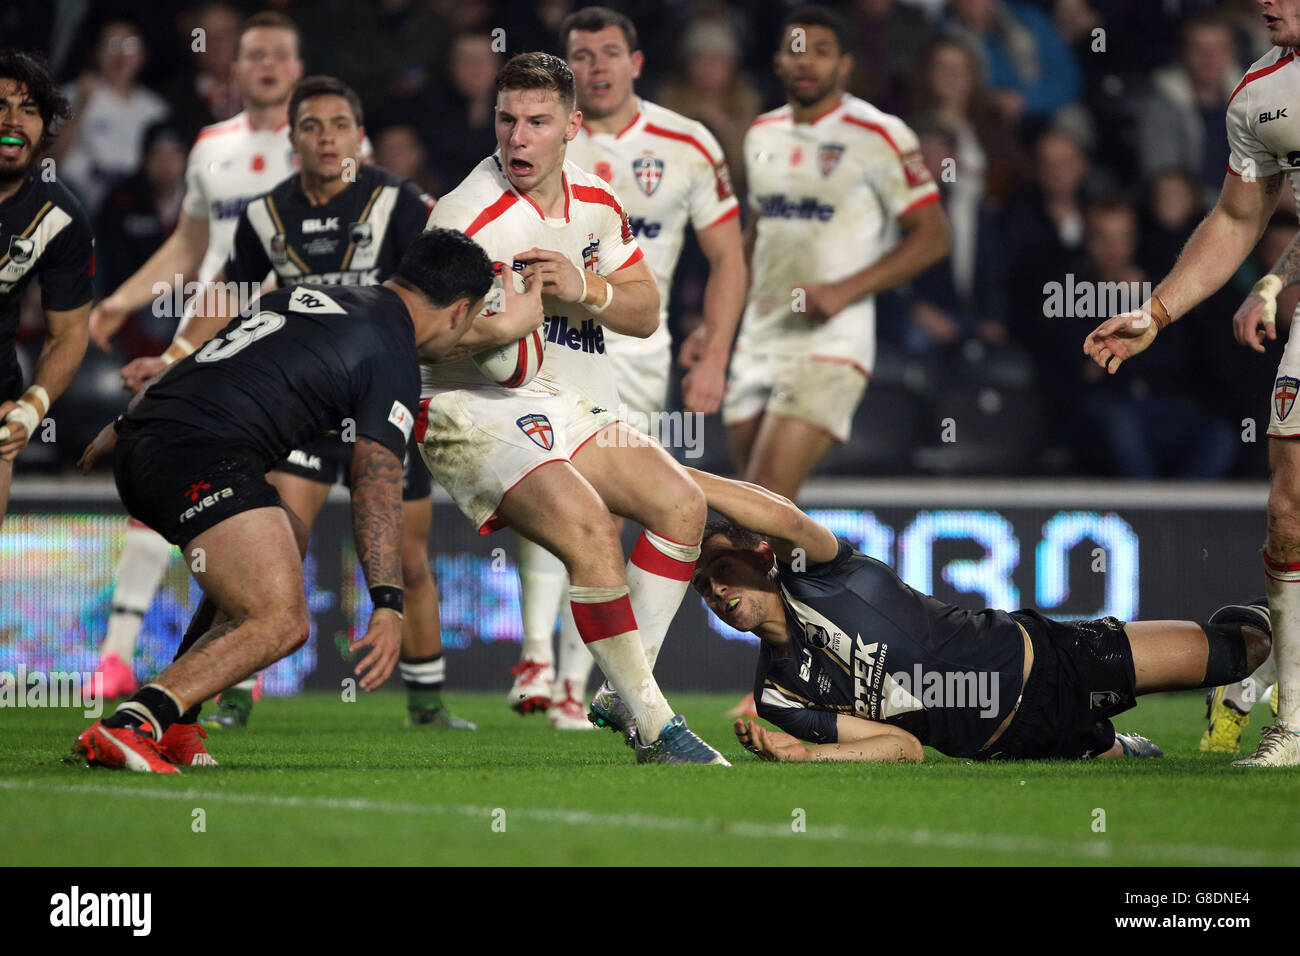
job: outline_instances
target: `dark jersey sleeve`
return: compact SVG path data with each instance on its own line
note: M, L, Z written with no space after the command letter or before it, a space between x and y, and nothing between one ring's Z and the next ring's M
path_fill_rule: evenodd
M807 707L786 707L764 702L762 698L764 687L760 684L755 690L756 710L761 718L774 724L786 732L802 740L816 744L838 742L837 715L831 711Z
M419 368L409 355L384 355L372 359L359 367L354 376L354 411L357 435L379 443L392 450L399 460L405 460L407 443L412 433L419 396Z
M272 270L272 265L245 209L241 214L238 222L232 247L223 269L227 281L236 282L262 282Z
M42 308L51 311L69 311L85 305L93 299L91 279L94 274L94 240L86 215L78 207L71 217L71 221L52 240L40 262L40 282L42 294Z
M393 247L399 260L409 244L423 232L434 203L434 199L423 193L411 180L404 181L399 189L391 224L393 240Z

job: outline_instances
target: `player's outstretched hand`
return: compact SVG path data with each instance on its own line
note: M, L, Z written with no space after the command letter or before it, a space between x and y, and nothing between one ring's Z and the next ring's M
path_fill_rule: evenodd
M1082 351L1099 366L1113 375L1123 362L1145 350L1154 341L1159 329L1157 323L1150 314L1141 310L1134 310L1116 316L1104 322L1085 338Z
M1233 322L1234 335L1237 342L1261 353L1265 351L1265 340L1276 340L1277 336L1275 319L1277 306L1276 299L1252 292L1241 304L1234 315Z
M519 339L543 325L545 314L541 299L543 283L542 279L535 275L528 275L526 271L523 276L524 292L520 293L515 289L513 280L508 276L503 277L502 290L502 322L508 332L508 339Z
M734 725L734 730L741 745L761 759L771 761L807 762L810 756L806 746L790 735L774 731L768 731L756 722L738 718Z
M75 467L84 475L89 475L97 462L103 457L113 451L117 443L118 435L113 423L109 422L92 441L83 452Z
M167 366L161 356L148 356L135 359L121 369L121 378L124 389L133 394L138 393L150 379Z
M89 336L96 346L106 353L111 351L110 339L116 334L127 318L127 310L119 305L113 297L109 296L93 307L89 317Z
M541 293L554 296L562 301L578 303L583 295L583 279L578 270L565 254L551 250L533 248L514 255L515 260L526 264L522 274L526 281L534 277L540 278L542 282Z
M355 667L354 672L360 679L360 687L368 692L378 689L391 674L398 660L401 640L402 620L398 614L386 608L378 608L372 612L366 634L360 639L349 645L349 652L355 652L364 647L369 647L370 651Z

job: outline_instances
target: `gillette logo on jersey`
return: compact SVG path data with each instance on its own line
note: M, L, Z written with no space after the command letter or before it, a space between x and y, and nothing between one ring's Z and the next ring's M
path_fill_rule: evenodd
M227 199L214 200L211 208L214 216L220 220L238 219L246 206L256 197L248 196L243 196Z
M593 319L583 320L578 328L571 328L565 315L546 316L545 323L545 341L585 353L605 354L605 347L603 328Z
M767 218L815 220L822 222L829 222L835 214L835 206L820 202L816 197L804 197L800 199L790 199L784 194L777 194L757 197L759 216Z

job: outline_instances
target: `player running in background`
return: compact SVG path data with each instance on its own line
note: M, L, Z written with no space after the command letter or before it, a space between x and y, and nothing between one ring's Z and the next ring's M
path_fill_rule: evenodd
M1161 330L1213 294L1233 276L1256 245L1276 207L1285 177L1300 168L1300 117L1286 114L1300 95L1300 66L1294 50L1300 43L1300 0L1260 0L1260 8L1275 48L1253 64L1229 100L1226 120L1230 149L1227 172L1218 201L1187 242L1176 264L1139 310L1110 318L1087 336L1082 348L1097 364L1113 374L1123 362L1150 347ZM1293 411L1300 388L1300 339L1293 332L1282 355L1272 397L1269 437L1271 481L1263 562L1275 637L1278 713L1275 724L1265 728L1255 753L1233 763L1239 766L1300 766L1300 412ZM1284 288L1300 280L1300 245L1293 243L1237 310L1233 320L1236 341L1263 353L1265 339L1276 339L1276 295ZM1215 713L1211 696L1211 721L1225 717Z
M307 536L264 476L292 448L350 418L358 439L350 466L355 541L374 607L366 634L351 647L370 650L355 669L363 689L374 690L387 678L398 660L403 607L401 576L401 468L419 396L418 360L438 361L468 332L492 282L492 267L480 248L460 234L440 229L413 240L392 279L377 287L299 286L264 295L251 318L236 319L198 351L167 370L133 401L126 415L102 431L83 458L83 471L115 445L115 481L128 512L204 560L193 572L206 597L226 616L108 718L96 722L78 737L76 748L94 764L170 774L205 751L195 719L200 705L214 694L299 648L310 634L301 559Z
M0 52L0 524L6 515L15 457L35 434L53 402L64 392L80 365L86 349L93 268L93 239L86 215L73 195L57 181L46 179L37 169L37 161L57 132L55 127L70 116L70 107L43 63L18 50ZM25 391L15 343L22 300L32 280L39 275L47 334L30 385Z
M544 360L539 376L523 387L510 389L492 384L470 360L425 368L418 436L431 471L482 534L506 525L561 557L569 576L569 597L579 633L615 691L622 725L636 727L638 762L726 763L672 712L647 664L646 647L659 643L686 590L706 512L703 498L683 470L661 447L644 442L615 414L619 400L605 352L602 326L645 338L658 327L659 293L617 197L603 180L565 160L565 147L580 132L572 72L563 60L541 52L514 56L498 74L495 126L499 148L434 208L429 225L463 229L496 261L521 268L526 281L540 280L547 327ZM645 538L655 555L627 572L611 511L637 521L654 534Z
M587 7L570 14L560 26L560 41L576 81L577 104L583 115L582 128L567 148L566 159L609 183L619 197L660 290L660 325L652 335L644 339L604 329L604 341L622 404L630 411L638 428L648 430L667 406L672 348L667 313L673 277L688 227L692 227L711 268L704 295L704 322L692 337L697 348L683 348L683 358L700 353L683 378L683 403L687 413L713 414L720 408L729 353L745 295L744 258L740 235L739 212L721 148L703 125L637 97L633 89L644 59L632 20L605 7ZM527 539L520 539L520 555L524 637L517 677L508 699L520 711L548 701L548 722L558 729L590 729L584 692L592 662L563 599L568 583L560 560ZM645 532L632 553L629 575L640 575L655 553ZM551 638L557 610L562 618L558 670L552 667ZM647 644L647 658L652 669L660 646Z
M233 70L245 109L229 120L206 127L198 137L187 160L186 192L175 230L150 259L115 291L96 304L90 315L90 337L107 352L110 339L131 313L157 299L159 288L170 290L178 276L205 283L212 280L229 255L240 213L252 199L265 193L295 170L288 134L288 101L303 72L297 26L281 13L263 12L251 17L240 26ZM131 519L116 574L111 613L97 671L103 674L103 692L108 699L130 695L137 684L130 666L143 616L152 602L173 551L166 539ZM178 335L163 356L168 363L191 352L193 345Z
M365 134L362 106L355 92L337 78L308 76L296 86L290 102L291 141L302 169L247 205L240 217L230 257L211 283L225 293L229 282L248 289L272 273L279 288L300 284L372 285L389 278L409 243L422 232L434 200L386 171L358 160ZM429 567L428 542L432 521L431 481L413 442L403 468L403 581L409 613L404 620L401 674L408 693L408 713L412 724L473 729L473 725L452 716L441 701L446 666L442 656L437 589ZM334 482L347 473L353 447L338 436L322 437L291 453L267 476L290 509L310 530ZM178 333L197 348L238 312L225 295L215 297L215 315L192 315ZM248 689L233 689L221 697L217 713L203 721L227 727L245 726L254 703ZM129 384L137 387L163 367L160 358L133 361L123 372Z
M1269 655L1269 608L1263 603L1221 608L1204 625L1186 621L1119 622L1113 618L1056 623L1032 611L966 611L909 588L887 565L862 554L780 496L758 486L692 471L711 507L730 520L708 524L693 584L715 615L733 627L761 638L755 689L759 715L782 729L782 734L739 719L734 727L741 743L764 759L802 761L920 761L922 743L950 756L977 759L1071 759L1126 756L1160 757L1160 748L1137 734L1116 734L1109 718L1133 708L1139 695L1220 684L1247 676Z

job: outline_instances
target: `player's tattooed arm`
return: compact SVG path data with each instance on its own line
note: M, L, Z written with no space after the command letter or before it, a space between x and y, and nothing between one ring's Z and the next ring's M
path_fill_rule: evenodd
M401 493L402 462L391 450L374 441L358 437L351 467L353 528L357 551L369 588L383 585L402 586L400 554L402 523Z
M1294 284L1300 281L1300 232L1297 232L1270 271L1271 274L1278 276L1282 279L1284 288Z

